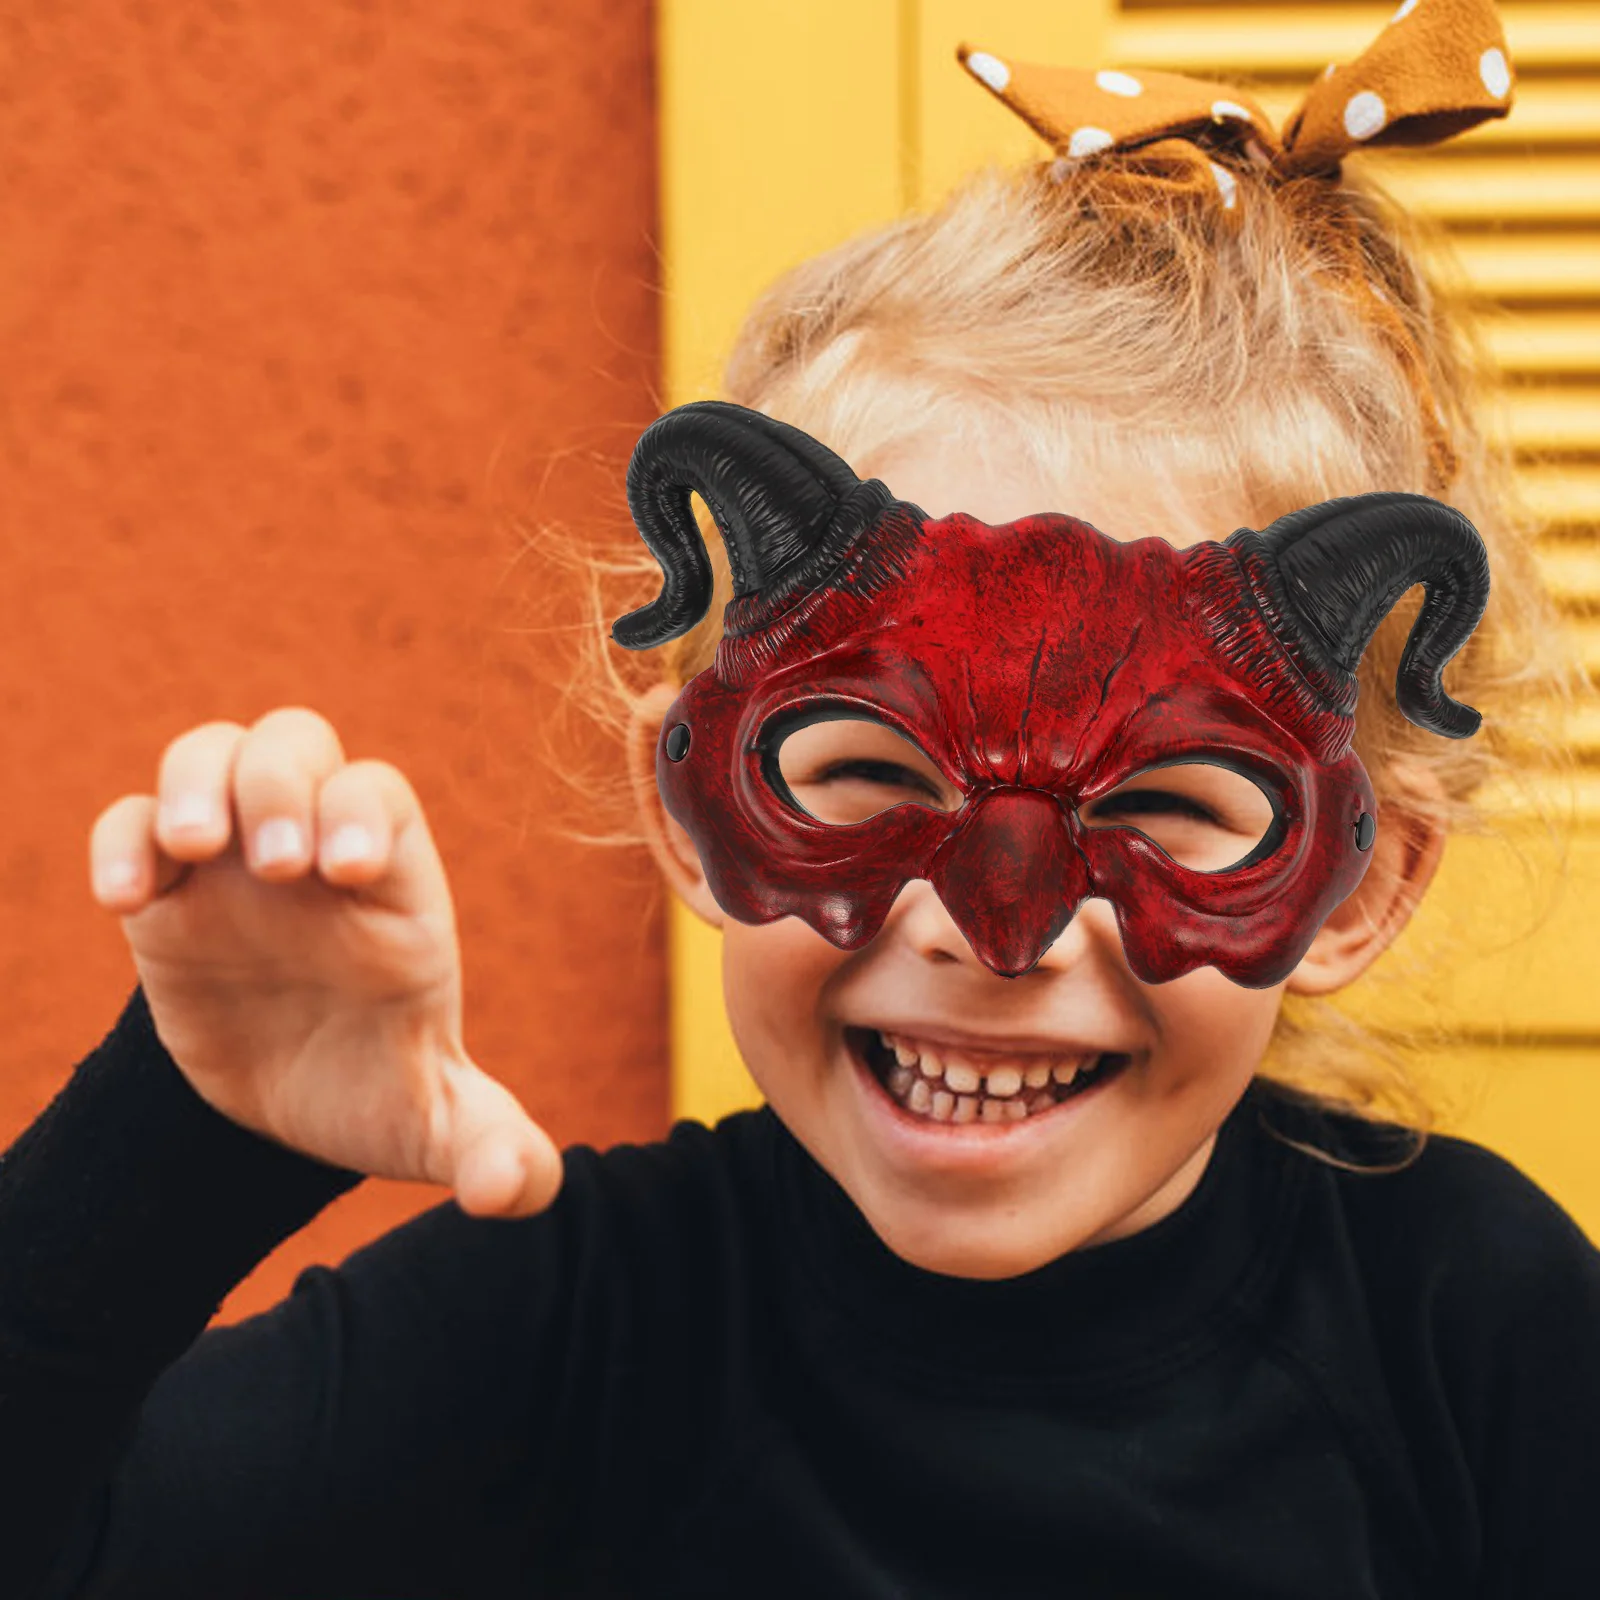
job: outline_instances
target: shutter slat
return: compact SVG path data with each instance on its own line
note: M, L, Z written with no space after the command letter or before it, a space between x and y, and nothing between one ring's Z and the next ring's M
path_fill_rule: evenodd
M1485 315L1479 324L1490 354L1505 372L1541 375L1600 373L1600 311L1562 309Z
M1545 540L1537 546L1538 561L1547 586L1559 602L1575 609L1586 605L1592 600L1600 603L1600 544L1576 540Z
M1424 156L1375 151L1362 157L1382 185L1407 208L1444 221L1471 224L1600 222L1600 152L1541 154L1536 160L1520 154L1455 155L1445 160L1431 150ZM1591 283L1600 291L1600 272L1591 253Z
M1509 147L1524 152L1531 146L1600 144L1600 94L1591 78L1532 78L1517 81L1512 113L1502 118L1491 118L1430 151L1431 157L1445 159L1464 152ZM1281 129L1309 86L1291 71L1286 82L1261 85L1250 90L1272 120L1275 128Z
M1520 774L1512 781L1490 780L1473 798L1480 809L1498 819L1514 821L1553 817L1570 820L1576 825L1588 829L1600 824L1600 773L1591 768L1580 768L1565 779L1551 779L1540 775Z
M1518 472L1518 486L1530 509L1541 518L1549 522L1552 531L1566 534L1578 530L1600 531L1600 463L1531 464ZM1600 581L1593 591L1600 598Z
M1600 758L1600 707L1591 698L1569 710L1561 720L1561 725L1566 731L1566 740L1582 760L1592 763Z
M1596 685L1600 685L1600 616L1587 616L1568 619L1569 636L1574 653L1585 671Z
M1462 234L1452 239L1453 255L1458 259L1473 291L1482 298L1512 302L1549 300L1600 301L1600 251L1593 233L1530 230L1501 236Z
M1519 453L1550 451L1580 452L1594 450L1600 438L1600 384L1508 388L1500 390L1491 413L1491 432L1508 440Z
M1586 697L1575 705L1567 706L1545 702L1529 709L1538 711L1541 728L1555 731L1566 746L1576 753L1580 761L1592 764L1600 754L1600 708L1591 697ZM1530 747L1528 739L1512 733L1507 745L1513 752L1526 753ZM1446 668L1446 684L1450 674Z
M1120 67L1141 66L1238 82L1242 74L1315 76L1329 63L1348 61L1364 51L1394 12L1395 7L1328 4L1278 8L1227 6L1118 12L1112 25L1108 63ZM1570 73L1574 67L1600 67L1600 8L1571 5L1503 4L1500 9L1510 56L1520 73L1547 68Z

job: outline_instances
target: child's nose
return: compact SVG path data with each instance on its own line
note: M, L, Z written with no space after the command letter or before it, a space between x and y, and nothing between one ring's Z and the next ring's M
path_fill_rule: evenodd
M1038 790L1017 788L995 791L979 803L963 826L940 850L930 869L930 881L958 929L981 961L1000 976L1015 977L1032 970L1058 937L1090 890L1087 868L1071 840L1067 816L1056 799Z

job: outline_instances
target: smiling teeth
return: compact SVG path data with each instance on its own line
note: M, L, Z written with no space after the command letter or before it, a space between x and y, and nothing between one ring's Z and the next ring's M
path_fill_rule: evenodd
M1073 1085L1078 1075L1098 1059L1093 1053L1073 1059L1000 1063L981 1068L972 1062L903 1037L879 1032L877 1038L893 1059L885 1078L893 1099L915 1113L935 1121L959 1123L1020 1121L1059 1104L1058 1095Z
M1022 1073L1013 1067L1003 1067L989 1071L986 1082L986 1090L989 1095L1005 1098L1016 1095L1021 1089L1023 1082Z

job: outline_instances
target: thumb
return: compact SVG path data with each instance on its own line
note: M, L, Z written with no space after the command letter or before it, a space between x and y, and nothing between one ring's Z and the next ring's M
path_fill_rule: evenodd
M471 1216L520 1218L542 1211L554 1200L562 1181L562 1157L547 1133L532 1120L509 1089L470 1062L461 1062L454 1073L451 1142L453 1170L451 1181L459 1206Z

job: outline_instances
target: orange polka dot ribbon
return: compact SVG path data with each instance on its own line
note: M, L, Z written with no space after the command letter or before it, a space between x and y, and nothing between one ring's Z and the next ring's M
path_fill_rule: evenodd
M1335 177L1347 152L1364 146L1429 144L1443 141L1491 117L1504 117L1511 108L1513 78L1502 25L1493 0L1403 0L1371 45L1347 65L1331 64L1311 86L1279 134L1256 100L1236 85L1150 69L1098 70L1014 63L963 44L956 51L962 66L1069 161L1114 148L1180 145L1203 155L1233 147L1246 159L1282 178L1314 173ZM1208 159L1209 175L1227 210L1235 205L1234 175Z
M1211 158L1220 154L1280 181L1311 174L1337 180L1345 154L1369 146L1417 146L1441 142L1511 108L1513 77L1503 28L1493 0L1403 0L1369 47L1348 64L1330 64L1305 93L1279 134L1257 101L1238 85L1145 68L1093 69L1019 63L961 44L956 54L963 67L1056 150L1059 161L1075 164L1108 149L1147 151L1179 160L1177 176L1152 178L1160 187L1214 194L1229 220L1237 220L1237 179L1231 167ZM1416 345L1392 303L1368 282L1352 241L1344 278L1386 333L1419 395L1436 488L1450 483L1459 466Z

